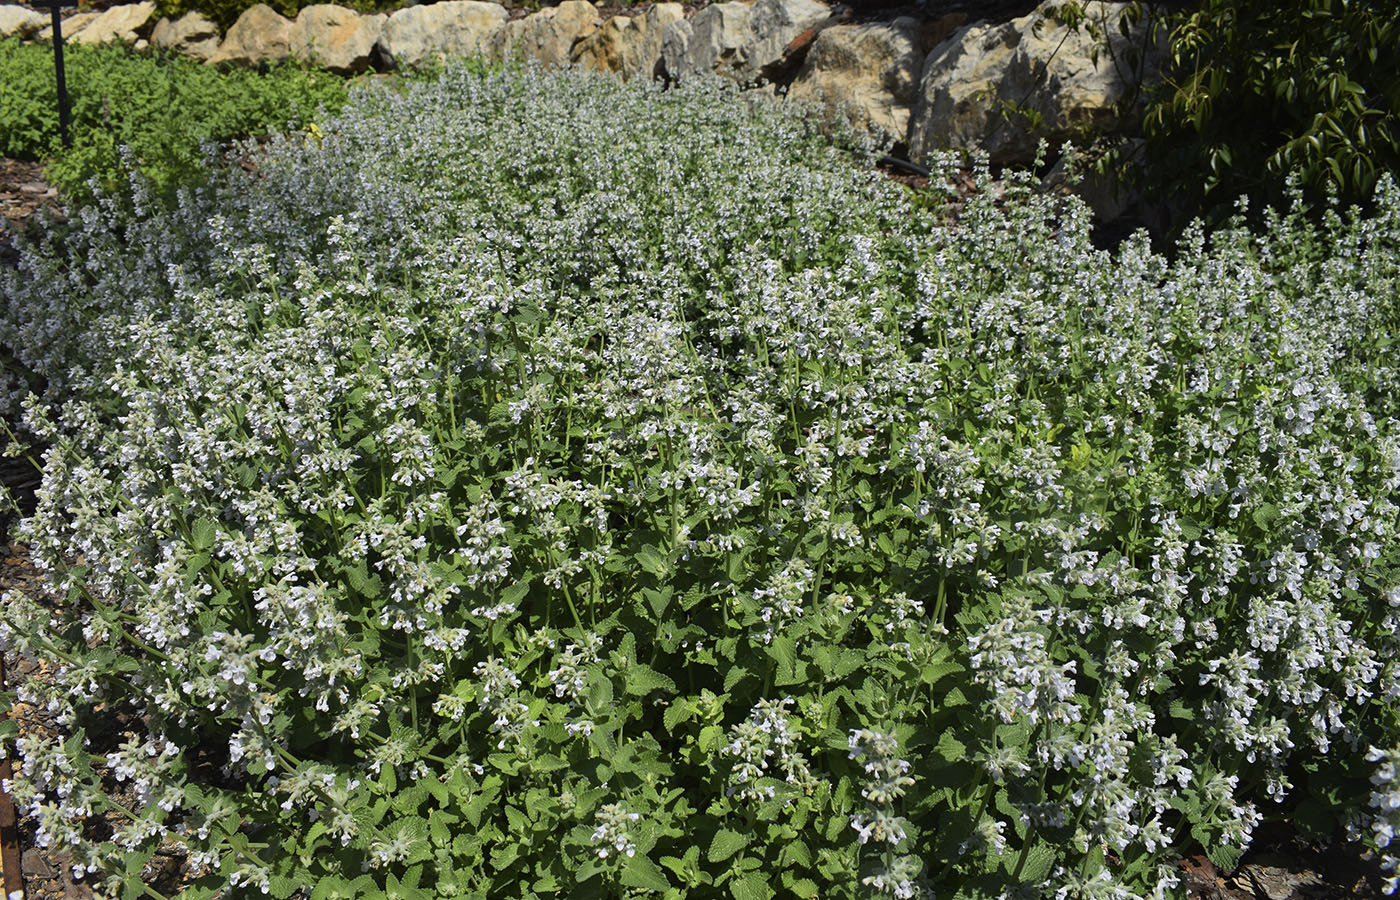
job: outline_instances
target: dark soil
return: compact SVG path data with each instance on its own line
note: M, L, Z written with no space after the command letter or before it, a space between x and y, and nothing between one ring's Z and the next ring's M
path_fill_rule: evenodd
M49 186L44 178L42 163L0 158L0 264L10 264L13 260L13 251L9 241L9 236L35 217L41 210L58 211L59 205L56 188Z

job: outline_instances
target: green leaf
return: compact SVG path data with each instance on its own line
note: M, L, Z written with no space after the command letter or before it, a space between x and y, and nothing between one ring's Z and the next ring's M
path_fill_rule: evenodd
M807 844L799 840L789 840L783 847L784 854L794 862L804 867L810 867L812 860L811 852Z
M663 716L663 724L669 734L674 734L677 726L682 723L694 719L695 711L693 704L688 698L674 700L668 705Z
M762 875L751 873L730 881L730 890L735 900L768 900L773 896L774 892Z
M601 666L593 665L587 669L589 678L587 694L588 700L594 710L605 710L612 704L614 691L611 680L603 670Z
M491 864L498 872L507 869L518 859L521 849L521 845L513 841L508 841L494 844L490 851Z
M211 519L202 517L194 522L191 528L193 548L197 551L204 552L213 546L218 530L216 523Z
M635 556L637 562L647 573L663 577L671 568L669 557L653 545L647 544L638 550Z
M1215 866L1225 872L1234 871L1238 866L1245 852L1240 848L1226 844L1215 843L1208 846L1207 857Z
M671 889L672 885L658 866L645 856L638 855L630 858L622 869L620 881L626 886L640 888L655 892L664 892Z
M376 599L382 591L382 583L377 575L371 575L363 562L345 567L344 572L348 585L354 593L370 600Z
M670 693L676 693L677 687L673 679L660 673L643 663L635 663L626 670L625 680L627 693L637 696L644 696L654 691L660 690Z
M673 594L673 589L667 585L659 589L644 588L641 592L655 616L659 619L665 612L671 601Z
M311 892L309 900L332 900L354 896L351 883L340 877L335 875L326 874L317 879L315 888Z
M505 812L510 831L517 836L523 836L528 834L531 830L529 818L520 810L513 806L505 806Z
M1041 884L1049 877L1057 858L1054 849L1042 841L1036 841L1027 854L1025 863L1021 870L1020 879L1022 883Z
M956 662L948 661L934 663L924 666L920 673L920 678L923 683L931 686L937 683L947 676L963 672L965 667Z
M726 561L726 574L729 581L734 584L742 583L747 573L747 568L746 564L748 557L752 551L748 548L739 551L730 553Z
M936 749L938 756L949 763L955 763L967 758L967 746L953 736L952 731L944 731L940 736Z
M302 887L303 879L275 874L268 874L268 886L270 895L278 900L283 900L290 897Z
M710 844L707 854L707 859L712 862L719 862L728 858L748 845L751 839L747 836L731 830L722 829L717 831Z
M798 667L798 660L795 642L790 636L780 634L774 637L766 649L771 658L775 661L777 668L774 683L780 686L795 683L801 680L802 673L797 671Z
M723 728L719 725L708 725L701 729L698 742L701 750L707 752L711 751L719 745L723 735Z

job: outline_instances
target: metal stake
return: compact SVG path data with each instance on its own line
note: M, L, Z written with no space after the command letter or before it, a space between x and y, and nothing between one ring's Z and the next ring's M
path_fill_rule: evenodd
M67 148L71 147L71 137L69 131L70 115L63 56L63 42L60 11L60 7L76 5L76 0L50 0L46 4L51 9L55 70L59 113L60 135L63 147Z

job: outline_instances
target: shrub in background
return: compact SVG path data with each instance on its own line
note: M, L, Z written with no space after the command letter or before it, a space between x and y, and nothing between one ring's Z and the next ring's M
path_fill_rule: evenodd
M794 112L699 79L672 90L571 73L454 71L437 82L361 92L319 140L272 140L253 174L234 169L166 204L92 205L60 240L24 247L23 272L1 275L0 340L47 394L12 379L0 405L48 443L36 514L21 527L50 593L6 596L0 638L47 661L53 680L30 679L17 697L58 717L63 735L0 733L21 764L12 791L42 836L130 898L153 852L183 854L195 898L682 897L1165 897L1198 846L1228 868L1263 821L1286 818L1326 836L1347 828L1385 854L1397 822L1400 415L1393 288L1400 273L1400 192L1387 180L1370 221L1273 216L1262 231L1190 232L1173 263L1133 239L1114 256L1092 249L1084 207L1036 193L1027 177L972 193L957 222L911 208L909 193L824 143Z
M1186 218L1203 212L1219 222L1242 194L1250 197L1257 209L1265 203L1286 205L1286 179L1298 171L1307 196L1314 205L1334 190L1344 203L1369 201L1380 174L1400 167L1400 5L1342 0L1204 0L1199 5L1171 16L1171 65L1168 79L1154 97L1147 114L1148 182Z
M48 177L72 200L88 196L90 178L109 189L125 179L121 147L130 147L132 164L160 191L200 175L204 164L203 143L261 134L307 120L323 108L336 111L347 99L345 80L305 66L285 64L261 74L242 70L220 71L177 56L134 53L121 46L69 46L65 53L72 118L73 147L61 147L51 49L46 45L0 41L0 154L19 159L49 159Z
M175 19L191 11L198 11L226 31L249 8L261 2L288 18L295 18L302 8L331 0L157 0L157 15ZM336 0L337 4L362 13L368 13L396 9L403 5L393 0Z

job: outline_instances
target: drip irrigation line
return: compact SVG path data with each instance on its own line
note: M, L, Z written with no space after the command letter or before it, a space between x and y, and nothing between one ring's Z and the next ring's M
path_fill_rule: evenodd
M901 169L909 173L927 178L932 177L932 173L929 169L909 161L890 156L883 156L877 160L877 165L889 166L894 168Z

